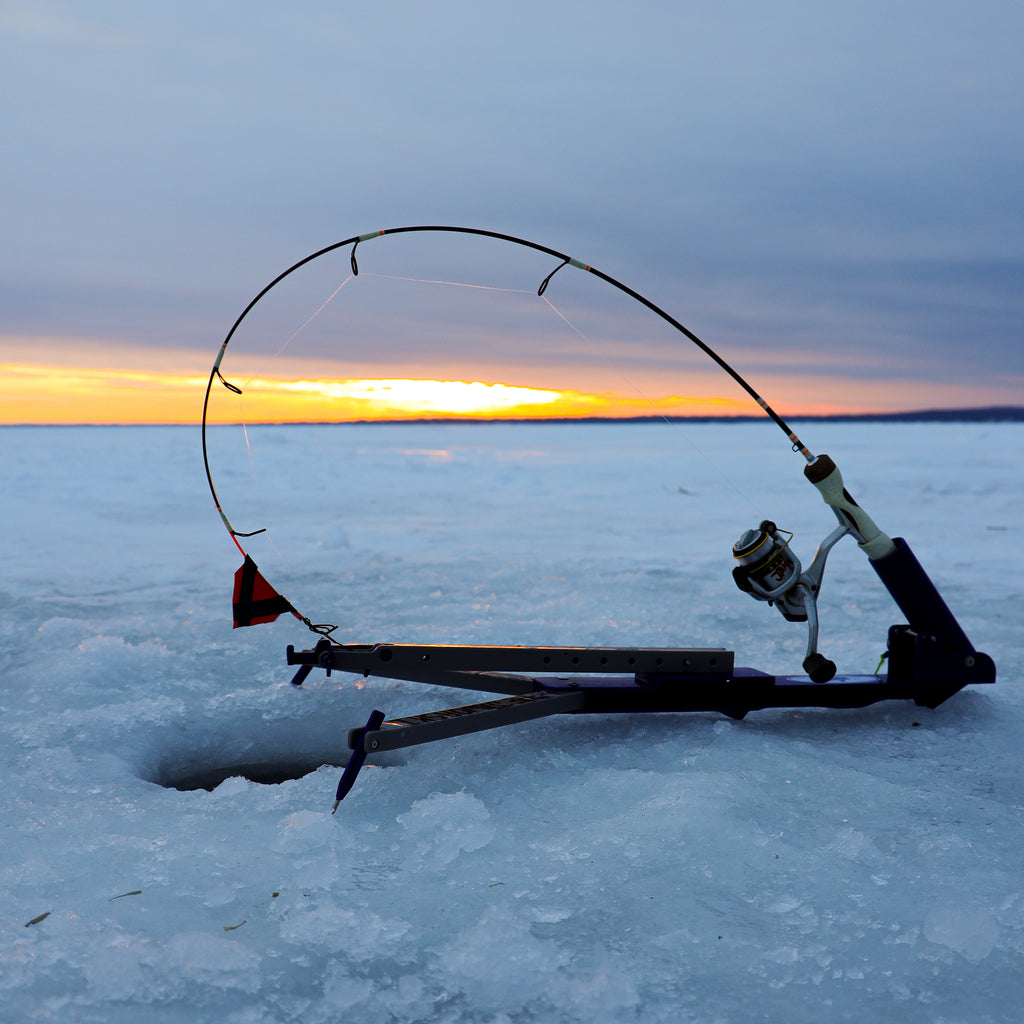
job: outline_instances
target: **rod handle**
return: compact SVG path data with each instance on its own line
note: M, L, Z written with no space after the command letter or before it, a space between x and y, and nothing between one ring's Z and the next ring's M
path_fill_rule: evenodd
M854 534L860 547L872 561L890 554L895 548L891 538L883 532L857 503L845 488L840 471L830 456L822 453L804 467L805 476L818 490L827 504L834 509L842 523L849 526Z

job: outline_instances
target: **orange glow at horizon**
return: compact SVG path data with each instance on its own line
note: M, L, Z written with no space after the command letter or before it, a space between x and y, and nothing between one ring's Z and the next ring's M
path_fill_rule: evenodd
M170 424L196 422L200 416L207 377L149 371L18 364L0 364L0 425L37 424L43 425Z
M435 418L506 418L510 419L751 414L749 403L722 397L666 396L626 396L609 392L590 394L574 390L516 386L498 382L398 378L314 379L282 380L260 377L240 381L244 394L240 398L214 384L209 423L347 422L352 421ZM208 377L163 372L36 365L0 364L0 424L155 424L190 424L199 422Z

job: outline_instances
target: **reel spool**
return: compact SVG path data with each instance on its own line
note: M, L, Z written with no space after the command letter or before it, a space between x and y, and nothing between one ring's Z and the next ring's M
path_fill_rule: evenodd
M787 621L807 621L807 615L803 593L797 590L802 568L799 558L790 550L789 543L793 535L786 530L784 540L775 523L765 519L756 530L746 530L733 547L733 554L739 564L734 567L733 574L739 588L758 599L776 605Z

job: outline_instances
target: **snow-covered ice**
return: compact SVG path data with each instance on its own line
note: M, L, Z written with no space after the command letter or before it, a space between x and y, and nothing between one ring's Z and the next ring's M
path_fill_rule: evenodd
M322 1022L357 1019L454 1022L800 1021L1011 1022L1024 1004L1024 701L1020 692L1024 644L1024 429L1019 425L800 424L803 440L837 459L851 491L884 529L908 540L975 644L995 658L1000 682L963 691L934 712L899 702L856 711L761 711L738 723L717 715L556 718L414 749L367 766L336 815L329 814L348 732L378 706L393 716L465 702L466 695L424 686L315 673L301 691L289 686L283 648L315 640L294 619L231 632L230 581L239 561L207 494L197 428L4 428L0 607L3 793L0 797L0 1020L69 1022ZM690 425L434 425L261 428L250 430L258 491L237 432L217 427L211 444L224 507L240 531L271 527L251 547L264 572L311 619L337 622L339 641L730 646L738 663L776 672L800 671L804 633L732 585L730 545L764 516L793 531L805 561L834 522L779 432L767 423ZM846 539L831 554L822 601L822 649L845 672L874 672L890 622L903 621L861 553ZM177 790L205 776L215 789Z

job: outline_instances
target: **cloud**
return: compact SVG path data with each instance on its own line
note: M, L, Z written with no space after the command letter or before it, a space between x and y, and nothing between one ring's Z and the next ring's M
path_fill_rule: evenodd
M999 372L1020 370L1024 217L1018 198L1024 139L1009 128L1024 119L1017 47L1024 25L1021 6L873 2L839 8L786 0L772 7L589 3L493 5L383 2L358 9L324 2L290 7L258 3L139 5L118 0L95 9L53 3L7 4L0 15L0 86L10 98L0 183L5 199L5 247L0 254L0 333L91 336L183 350L217 342L240 307L284 266L320 245L354 234L405 223L457 223L503 230L565 249L649 295L718 348L743 352L801 351L821 369L850 352L917 363L922 380L956 383L966 364L1000 393Z

